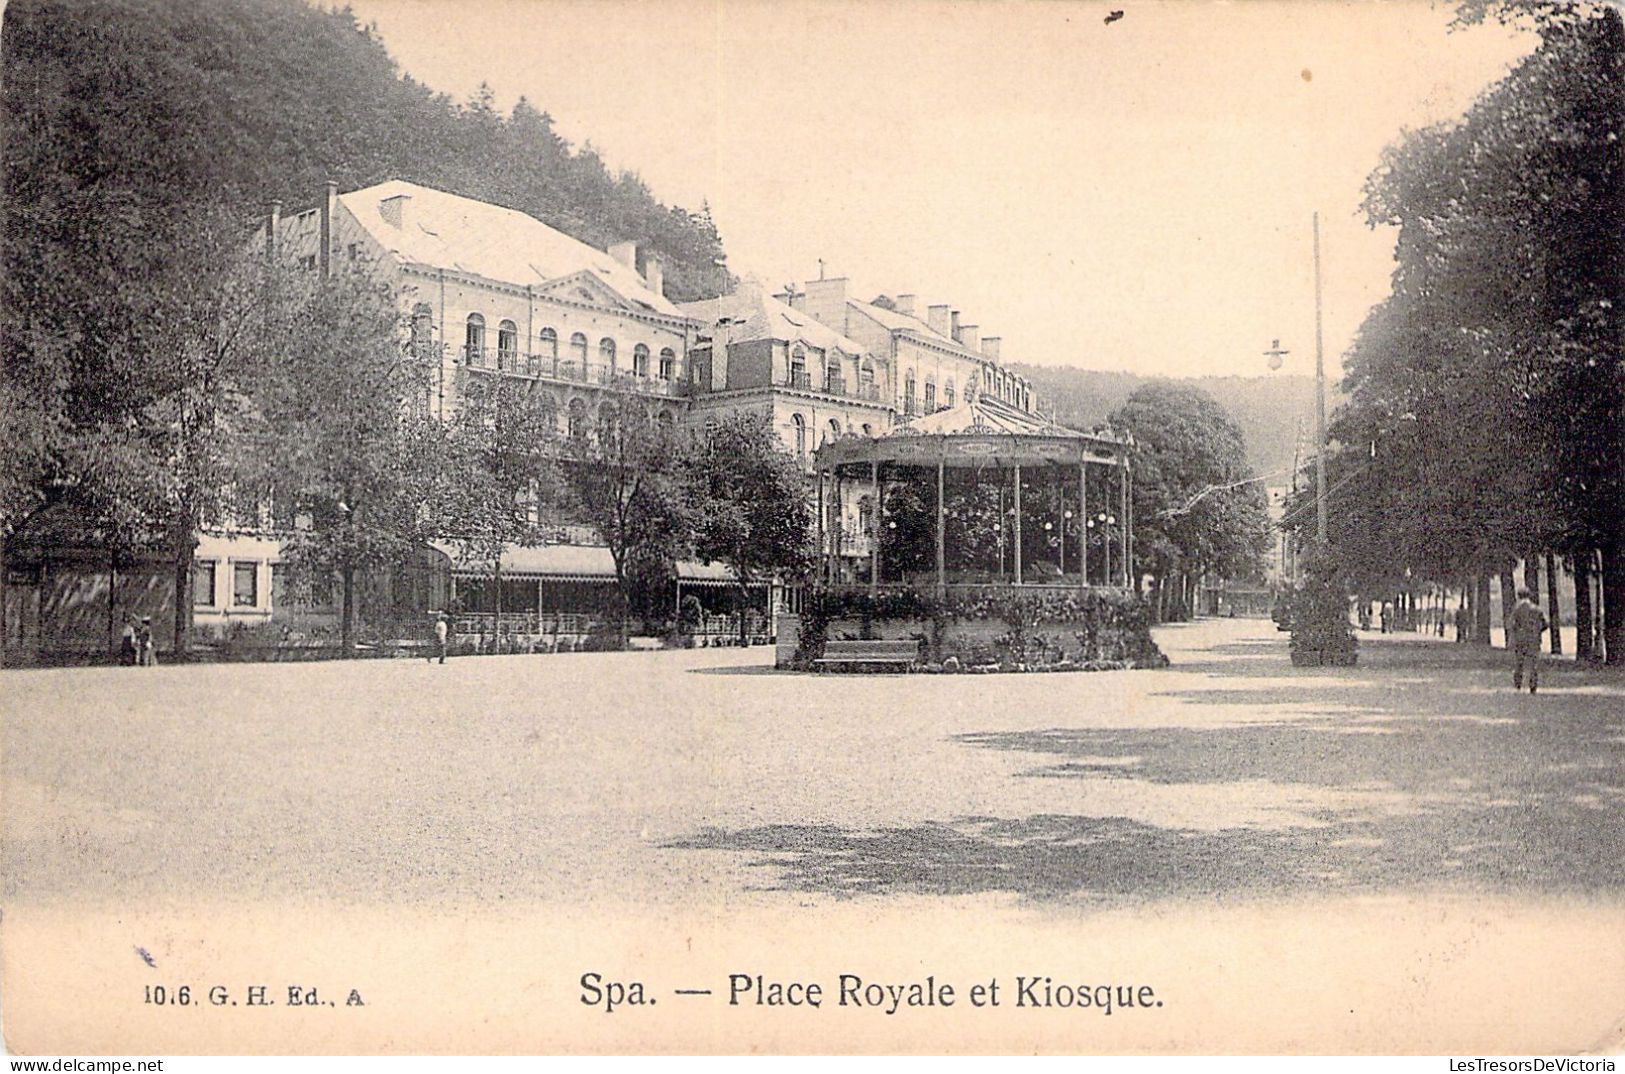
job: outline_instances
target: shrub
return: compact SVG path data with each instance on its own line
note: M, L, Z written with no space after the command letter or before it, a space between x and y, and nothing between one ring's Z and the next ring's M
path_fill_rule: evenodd
M1318 553L1305 563L1303 577L1289 601L1291 630L1290 646L1293 653L1309 652L1352 653L1357 651L1358 641L1348 617L1348 593L1335 560L1329 553Z

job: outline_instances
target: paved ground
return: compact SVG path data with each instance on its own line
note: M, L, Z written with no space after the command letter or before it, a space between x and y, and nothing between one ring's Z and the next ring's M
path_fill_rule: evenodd
M1458 891L1618 894L1625 888L1625 680L1568 664L1549 672L1538 697L1513 693L1495 655L1419 638L1366 638L1359 668L1294 670L1268 621L1211 621L1160 631L1175 666L1165 671L1033 676L810 676L772 672L766 649L465 659L434 667L420 661L11 671L1 677L5 900L312 897L340 902L566 900L587 891L632 901L692 898L711 905L881 895L1009 894L1034 906L1137 903L1166 896L1235 899L1305 892Z

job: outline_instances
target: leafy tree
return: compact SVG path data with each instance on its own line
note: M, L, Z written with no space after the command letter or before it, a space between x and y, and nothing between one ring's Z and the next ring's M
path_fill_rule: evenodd
M559 484L554 441L558 421L543 395L534 393L531 382L516 378L484 375L460 368L456 385L458 403L441 436L432 442L439 458L433 468L436 479L430 514L442 532L457 542L464 562L488 565L492 573L494 613L502 614L501 555L506 546L536 543L543 538L539 523L543 508L556 497Z
M253 383L255 401L266 424L260 470L245 484L293 506L310 524L294 528L282 551L298 578L339 577L341 585L341 645L351 650L357 613L356 572L405 564L428 537L429 504L435 482L436 442L443 432L427 413L430 364L403 342L406 335L395 296L365 271L347 272L326 280L279 265L267 268L266 282L273 295L265 329L273 344Z
M620 629L624 645L628 611L653 612L675 572L675 562L688 540L691 522L680 458L682 443L673 428L653 419L645 408L628 399L602 421L596 438L575 438L568 446L564 475L580 514L587 519L610 551L616 574Z
M1248 469L1242 433L1221 407L1202 391L1170 382L1153 382L1137 390L1109 418L1113 428L1133 435L1132 470L1135 577L1149 572L1156 578L1156 606L1166 608L1165 582L1176 574L1197 578L1208 573L1230 578L1255 577L1270 538L1263 492Z
M1399 228L1393 295L1369 316L1346 363L1349 400L1332 425L1332 437L1341 444L1332 514L1345 523L1332 538L1361 584L1390 584L1397 574L1448 583L1464 574L1501 577L1505 607L1514 563L1554 550L1584 561L1602 549L1605 601L1619 607L1609 660L1625 660L1625 481L1618 462L1625 447L1625 375L1619 343L1625 324L1625 220L1618 211L1625 180L1621 101L1625 99L1625 31L1617 9L1600 5L1477 2L1462 5L1463 22L1479 21L1491 14L1524 22L1539 32L1539 48L1476 101L1463 120L1409 134L1387 152L1367 187L1370 220ZM1481 635L1487 641L1487 587L1480 590Z
M812 569L815 558L811 529L812 511L804 478L792 457L784 451L766 413L741 410L719 418L693 439L684 461L688 487L695 511L694 550L703 559L728 564L735 576L740 607L745 608L749 585L767 576L800 577ZM741 641L745 634L744 618L741 614Z

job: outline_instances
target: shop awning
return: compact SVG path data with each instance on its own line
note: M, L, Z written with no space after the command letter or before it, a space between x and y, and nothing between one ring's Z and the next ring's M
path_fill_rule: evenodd
M615 577L613 558L608 547L568 544L536 546L505 545L501 559L501 573L505 579L594 582L612 582ZM685 585L735 585L733 571L723 564L683 560L677 563L677 577ZM482 579L492 575L492 565L489 560L468 560L462 554L462 549L454 542L436 541L433 546L451 557L453 575L463 578Z

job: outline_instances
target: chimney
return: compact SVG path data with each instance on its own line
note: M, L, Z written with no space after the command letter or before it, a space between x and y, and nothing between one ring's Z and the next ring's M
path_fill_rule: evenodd
M948 335L950 331L950 307L946 305L934 305L927 308L927 323L932 330L944 336Z
M950 337L957 342L960 338L960 311L954 309L950 316Z
M836 332L844 333L846 329L846 310L848 282L846 278L807 280L802 303L795 307Z
M645 255L644 277L650 290L659 296L664 297L663 260L659 254L652 251Z
M636 270L637 243L630 241L622 241L611 244L608 249L609 255L623 265Z
M326 184L326 189L320 212L320 248L318 258L320 276L325 279L331 276L331 261L333 237L333 219L337 196L337 182L329 180Z
M982 356L995 363L1000 360L1000 351L1001 337L985 337L981 341L980 352Z
M278 233L280 226L282 202L274 198L268 204L266 222L266 235L265 250L268 260L275 260L277 249Z
M404 229L407 221L411 194L398 194L381 200L380 205L380 212L384 220L397 229Z
M979 346L979 326L968 324L960 326L958 336L959 342L967 349L974 353L978 352Z
M893 300L896 312L912 317L916 316L916 296L912 294L897 295Z

